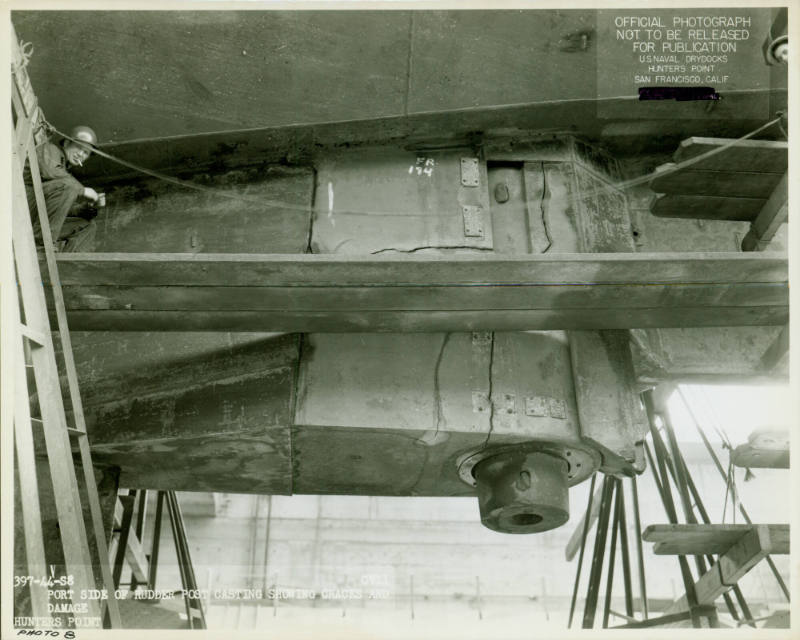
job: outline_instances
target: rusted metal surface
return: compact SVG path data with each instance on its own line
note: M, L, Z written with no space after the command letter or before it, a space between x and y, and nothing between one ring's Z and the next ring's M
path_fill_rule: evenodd
M302 253L306 251L310 221L313 187L313 172L310 168L252 167L246 170L230 171L220 174L201 174L193 176L195 183L218 190L222 195L202 193L150 179L109 189L107 195L107 206L100 209L95 222L97 229L94 251L138 253L158 251L192 253L270 252L279 253Z
M396 336L363 334L310 335L299 366L296 353L281 364L258 334L123 334L110 351L111 334L87 334L82 356L92 410L98 416L97 455L122 467L126 485L281 493L369 493L377 495L471 495L475 490L458 475L459 461L484 447L548 443L583 460L580 474L567 479L572 485L601 463L592 446L579 444L580 412L572 388L572 368L563 335L485 332ZM110 193L101 242L123 250L147 244L148 237L175 252L180 281L208 302L231 308L221 290L260 287L275 276L299 306L312 288L295 286L304 260L321 262L314 285L340 285L365 266L363 253L422 253L421 260L398 260L391 273L416 289L383 298L390 307L409 303L408 293L424 295L419 305L446 302L432 286L449 271L462 284L489 277L486 249L501 253L523 282L533 277L519 254L544 251L549 233L554 241L547 254L586 250L586 245L606 243L613 251L630 250L635 243L625 197L612 189L607 201L595 196L621 175L613 159L569 138L526 146L515 159L498 149L488 154L489 165L479 162L480 188L462 185L460 161L471 149L423 150L397 148L341 150L319 154L312 219L289 207L275 220L235 203L158 187L146 192L129 186ZM102 269L64 255L61 267L66 287L91 285L79 295L88 313L119 312L173 313L185 332L191 321L183 308L165 312L147 306L167 300L159 290L168 272L147 260L114 270L139 296L126 302L109 297ZM300 205L310 197L308 170L246 171L216 178L221 187ZM635 273L684 281L696 264L705 277L730 273L715 255L712 270L700 255L684 256L667 270L650 256L615 256L620 266L589 271L591 276ZM234 252L255 252L263 244L270 253L314 251L342 256L289 256L283 265L229 264ZM239 299L256 306L252 317L280 313L297 329L296 319L270 301L239 290ZM464 207L482 207L484 238L464 235ZM563 273L535 296L540 303L576 301L574 290L568 297L551 296ZM253 233L218 227L220 214L238 216ZM770 271L752 269L753 259L738 272L751 281ZM509 188L507 202L491 199L499 179ZM296 415L292 410L293 375L300 366ZM517 286L498 293L517 304L523 298ZM174 211L191 209L191 231ZM614 297L615 302L631 299L629 282ZM339 289L328 300L340 307L348 301ZM514 321L513 313L499 310L491 320ZM601 215L609 206L619 213L609 225ZM782 266L780 258L761 256L758 263ZM360 311L351 328L364 330L366 319ZM370 287L354 293L356 302L376 292ZM549 327L564 322L547 309ZM456 256L424 256L437 251L469 254ZM452 321L452 307L444 308L441 321ZM594 323L600 315L581 311L581 316ZM207 252L226 253L219 265ZM429 273L416 263L432 258ZM154 285L150 294L142 290L142 282ZM499 207L517 207L506 217ZM532 260L559 260L549 254ZM281 234L266 233L272 224Z
M569 130L579 122L584 133L635 151L645 147L673 145L690 135L739 136L764 122L748 117L753 106L769 102L769 114L786 107L786 73L774 73L764 64L749 84L759 90L730 93L709 113L688 102L638 101L634 91L614 94L598 106L596 12L591 10L543 11L391 11L101 12L15 11L12 19L21 38L35 45L29 71L45 113L62 130L77 121L92 122L103 142L114 141L111 151L152 168L208 166L220 161L235 163L308 157L322 146L375 142L443 139L494 130ZM87 175L112 177L129 171L97 158L86 166ZM610 69L618 60L611 58L600 65ZM536 78L536 82L520 82L519 78Z
M488 250L493 246L485 163L469 164L483 187L466 186L461 181L461 156L458 150L416 152L393 147L332 153L318 159L313 228L310 244L313 253L396 255L441 250L475 249Z
M537 453L546 454L563 460L566 464L566 481L570 487L587 479L599 466L601 459L597 451L583 443L565 441L554 438L546 440L528 439L516 441L510 438L505 438L500 441L507 444L497 444L487 447L485 440L481 446L459 456L457 460L458 472L462 481L471 486L477 487L476 469L481 463L489 458L502 454Z
M579 445L566 344L547 334L523 333L493 334L426 334L315 334L308 337L301 362L297 413L292 435L295 468L294 491L304 493L350 493L365 490L377 495L472 495L474 482L471 470L480 458L465 460L490 443L490 448L548 442L560 454L571 448L576 462L569 479L570 485L588 476L600 461ZM525 415L523 399L537 394L566 400L565 418Z
M513 165L488 162L488 190L490 194L490 204L491 222L493 229L494 251L498 253L522 254L531 252L533 239L531 231L531 212L528 205L527 190L519 164Z
M644 468L635 444L643 439L647 431L647 421L636 392L635 378L629 350L627 332L615 331L588 332L576 331L570 333L570 349L582 437L603 452L604 469Z
M489 528L502 533L535 533L558 527L565 523L569 517L566 461L546 453L515 451L495 455L482 460L474 469L482 523Z
M86 396L87 420L93 454L98 460L122 468L122 485L158 489L232 491L283 493L291 492L290 431L294 379L297 362L297 343L295 335L206 356L170 362L168 350L159 368L111 375L84 387L92 391Z
M734 326L710 329L698 328L649 329L645 331L634 330L644 340L634 339L631 344L632 355L637 377L641 384L648 385L662 381L710 382L723 380L740 381L766 379L787 379L789 374L788 357L774 369L767 369L762 366L762 359L783 329L779 327L758 326L760 327Z
M493 448L532 442L543 443L572 462L567 480L571 486L595 470L600 460L579 443L566 343L547 334L523 333L495 334L493 354L490 334L458 334L385 335L359 334L309 336L302 352L295 415L291 413L297 352L294 336L276 337L200 355L153 370L152 365L102 374L104 363L83 361L81 369L94 380L86 399L93 453L101 461L121 467L123 482L129 486L271 493L331 493L389 495L473 495L474 488L458 474L459 460L489 442ZM536 416L525 413L525 398L548 397L548 415ZM485 395L485 404L473 404L475 392ZM161 356L169 362L168 349Z
M565 342L543 333L495 333L493 346L473 342L469 333L432 334L314 334L307 339L301 363L297 424L318 425L429 429L440 433L469 432L491 437L514 436L577 442L578 424L573 396L568 349ZM565 417L526 415L524 398L538 395L565 401ZM472 400L476 391L491 399L493 413ZM346 404L336 400L344 397L350 399Z

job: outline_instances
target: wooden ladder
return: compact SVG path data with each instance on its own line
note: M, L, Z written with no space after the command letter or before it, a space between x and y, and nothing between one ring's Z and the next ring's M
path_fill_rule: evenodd
M29 82L23 68L17 67L12 84L12 102L16 118L12 154L12 242L18 289L8 296L13 312L14 356L16 360L14 421L15 444L28 570L32 613L34 617L50 617L46 567L33 436L34 423L41 423L67 573L72 579L72 603L86 606L86 616L102 621L106 614L111 627L121 627L119 608L115 597L101 508L92 463L63 298L53 247L35 149L34 133L37 114L35 99L23 93ZM68 426L44 290L23 177L26 159L29 163L42 232L46 261L75 426ZM75 440L79 450L93 533L99 557L102 586L95 581L75 466L73 462L71 440ZM32 368L41 419L31 418L31 391L28 387L27 368ZM108 599L80 599L81 589L93 589L106 587Z

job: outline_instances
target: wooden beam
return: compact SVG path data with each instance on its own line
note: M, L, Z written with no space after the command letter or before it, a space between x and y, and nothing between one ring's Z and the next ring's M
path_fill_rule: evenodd
M655 543L654 552L658 555L709 555L724 554L736 543L753 530L754 526L747 524L666 524L648 526L643 533L643 540ZM770 537L777 549L772 553L787 553L789 526L784 524L757 525L767 527Z
M696 170L692 167L668 173L675 165L671 162L658 167L649 184L651 190L657 193L709 196L743 197L767 199L780 181L780 175L772 173L761 173L754 171L710 171Z
M94 588L96 584L90 556L85 523L78 507L81 502L76 474L72 458L66 418L59 379L59 373L47 320L47 311L40 266L37 262L33 233L23 180L23 159L12 153L13 202L11 218L15 260L22 306L28 326L46 338L44 347L33 349L31 355L51 479L67 572L73 575L77 593L80 588ZM87 604L89 616L99 617L101 610L98 602L89 600ZM34 153L30 153L32 175L39 176ZM37 181L37 202L44 203L40 185ZM44 226L45 242L49 241L49 233Z
M688 307L632 309L585 308L562 311L540 310L497 310L365 311L357 309L333 311L203 311L68 311L70 329L80 331L214 331L259 332L402 332L566 330L743 326L768 326L787 322L789 309L784 305L755 307Z
M788 524L778 529L773 529L774 525L753 525L748 532L741 536L717 562L697 581L695 586L699 605L711 604L730 589L751 569L762 559L771 554L787 554L789 550L789 529ZM685 595L672 604L665 613L670 614L688 609Z
M748 140L740 140L734 145L693 165L692 170L733 171L747 171L782 174L786 171L788 162L788 143L784 142L763 140ZM676 163L684 161L712 150L717 150L733 141L725 138L691 137L682 141L673 158Z
M691 619L693 615L702 617L714 614L715 608L709 605L697 606L693 612L689 610L648 619L631 622L627 624L610 627L608 628L613 629L651 628L652 627L665 626L673 623L687 621Z
M565 550L565 556L567 561L571 561L580 546L586 519L585 512L583 516L577 524L569 540ZM596 491L592 499L592 506L589 519L589 530L597 518L599 513L602 493L602 485Z
M67 310L172 311L202 312L219 311L309 312L330 311L445 311L522 310L566 311L573 309L644 309L694 307L755 307L780 305L784 299L782 286L762 283L735 283L723 282L671 285L645 284L526 285L430 286L422 288L411 286L383 287L379 286L309 287L238 287L168 286L145 287L129 286L98 286L64 287Z
M756 218L751 224L751 228L742 242L742 251L760 251L766 248L782 224L788 221L788 197L787 174L784 174L761 209Z
M146 583L149 570L149 564L141 544L133 530L129 535L125 556L126 560L130 566L137 581L141 583Z
M788 320L787 260L775 255L666 253L662 254L565 254L558 256L417 255L385 256L212 254L63 254L58 258L72 329L82 330L383 331L498 330L770 325Z
M737 221L749 221L754 219L766 201L759 198L696 195L668 194L657 199L651 207L651 213L658 217Z
M17 456L15 465L19 483L15 488L19 495L22 517L26 564L29 576L47 576L46 561L39 496L39 484L36 471L36 460L30 413L30 399L25 370L25 356L21 334L17 335L15 346L18 370L14 393L15 402L14 421L14 443ZM36 617L48 616L49 590L35 579L29 585L32 615ZM13 308L17 306L17 293L14 289L10 297ZM12 323L18 323L19 311L15 308L12 315Z
M774 255L752 255L735 252L660 252L656 253L599 253L515 255L458 254L440 255L367 255L311 254L69 253L57 255L61 285L140 285L249 286L430 286L553 284L665 284L787 281L787 259Z
M140 541L137 536L135 531L131 528L128 533L125 554L125 559L131 568L136 579L140 583L147 584L149 573L149 563ZM118 527L122 525L123 507L121 503L118 499L115 506L114 519L114 528ZM109 556L112 562L116 554L120 537L116 534L109 547Z

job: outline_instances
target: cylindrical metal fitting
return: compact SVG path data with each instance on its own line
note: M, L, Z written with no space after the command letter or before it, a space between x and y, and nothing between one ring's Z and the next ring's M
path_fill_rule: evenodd
M568 499L567 462L553 454L542 452L508 451L487 458L478 463L474 469L482 524L491 529L503 533L532 533L544 531L561 526L569 519Z

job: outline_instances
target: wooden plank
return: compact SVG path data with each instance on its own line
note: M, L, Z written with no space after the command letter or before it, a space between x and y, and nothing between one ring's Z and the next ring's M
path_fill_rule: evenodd
M130 311L70 311L69 316L72 329L83 331L173 331L320 332L374 332L487 331L659 328L778 325L788 321L788 305L764 307L715 307L668 309L582 309L561 311L527 310L373 312L358 310L287 312L246 311L242 312Z
M56 255L62 285L119 285L270 286L384 286L564 284L654 284L708 282L788 282L787 260L779 255L695 252L664 252L660 253L610 253L502 256L481 254L437 255L410 254L406 255L256 254L198 254L176 253L146 254L114 253L69 253Z
M125 563L129 537L131 532L131 526L134 503L134 496L124 495L117 498L117 503L122 503L123 508L123 512L118 534L118 541L113 558L112 571L112 582L115 589L119 587Z
M22 156L27 148L28 141L31 136L33 128L33 124L31 118L27 117L15 83L13 83L12 102L17 118L17 122L14 134L14 149Z
M60 341L74 423L78 431L86 432L85 420L72 348L69 328L49 224L37 157L31 138L27 150L45 254L46 271L39 268L39 275L29 286L36 287L35 309L25 308L27 319L30 313L47 320L47 309L41 286L45 272L54 304L55 318ZM113 583L110 567L106 562L107 546L101 510L88 441L84 438L79 438L79 447L89 508L92 531L98 551L102 584L110 591ZM51 341L43 350L49 352L44 361L51 372L59 400L63 437L70 452L69 440L57 366ZM27 250L31 252L31 268L36 262L36 248L33 239L24 187L22 185L22 172L19 168L19 208L27 216L24 232L31 240L26 239ZM74 466L70 456L67 467L71 473L70 484L61 483L59 488L64 489L69 486L73 493L73 504L80 508L81 502L78 494ZM112 628L120 628L121 620L116 599L112 598L105 602ZM69 544L89 544L81 510L80 531ZM87 566L87 576L92 580L85 588L94 588L98 586L91 569ZM99 611L99 605L94 601L89 601L89 612ZM58 429L58 425L51 422L51 429ZM48 457L53 455L48 443ZM62 439L62 434L54 434L58 439Z
M563 254L555 256L434 255L372 256L257 254L61 254L58 260L73 329L87 330L398 331L559 329L763 325L786 323L788 316L788 280L786 259L772 254L633 253L629 254Z
M712 602L740 579L763 558L771 554L789 554L789 525L784 525L776 529L772 526L764 525L756 525L751 531L747 533L724 554L718 560L718 570L704 580L698 580L698 598L701 604Z
M433 285L429 287L248 287L160 286L148 287L126 286L64 286L65 305L68 310L206 311L301 311L342 310L389 311L514 309L562 310L588 308L620 308L624 309L716 306L725 307L780 305L786 301L786 288L783 284L755 283L699 283L662 285L639 284L619 285L535 285L501 286L484 285L453 287Z
M67 571L74 576L76 594L81 589L95 588L95 584L73 462L70 453L71 449L67 432L59 378L51 339L45 339L46 345L31 352L47 451ZM14 205L12 209L13 241L22 301L27 324L44 335L50 337L45 300L24 187L22 183L22 165L17 155L13 153L14 165L12 170ZM100 615L99 602L88 600L88 615L95 617Z
M736 447L732 459L734 465L747 468L773 468L788 469L790 461L790 435L788 430L760 429L751 434L747 443Z
M46 338L42 332L34 330L24 324L20 324L19 329L21 334L36 345L43 346L46 344Z
M19 495L22 514L25 549L28 575L36 577L47 575L38 486L30 410L22 335L18 335L15 342L16 358L19 367L14 388L15 401L14 422L14 442L17 455L17 466L19 483L16 489ZM29 585L33 617L48 616L48 594L46 586L32 581ZM12 317L19 318L16 289L10 297L12 301Z
M586 519L585 512L583 516L577 524L569 540L565 550L565 557L567 561L571 561L579 549L582 537ZM601 485L596 491L592 499L592 506L589 519L589 531L596 520L598 516L600 508L602 492L603 490Z
M693 170L730 171L747 171L782 174L786 171L788 164L788 143L784 142L763 140L744 140L692 166ZM691 137L681 142L673 157L676 163L684 161L712 150L716 150L730 143L732 139L700 137Z
M788 191L787 174L784 174L757 215L756 219L752 222L750 230L743 240L742 247L743 251L761 250L765 249L782 224L788 221Z
M12 322L19 329L14 334L14 358L18 366L14 391L14 444L18 477L17 487L22 515L27 572L34 577L47 575L38 481L36 470L36 460L30 412L30 401L25 362L24 335L38 345L44 345L49 337L21 322L18 287L12 285L9 297ZM15 87L11 97L18 117L14 148L15 158L23 157L32 128L30 119L26 117ZM43 618L49 616L48 607L49 597L47 587L35 580L28 585L31 603L32 616ZM12 26L15 58L18 64L20 57L18 40ZM16 243L14 251L25 251L23 247ZM11 262L10 268L13 274L15 262Z
M128 533L125 554L125 559L132 571L137 581L141 583L146 584L148 580L149 570L149 563L140 541L135 531L131 527ZM114 520L114 527L121 526L123 519L122 515L123 508L121 503L118 499L115 505ZM117 534L109 547L109 558L111 562L115 557L119 542L119 537Z
M643 540L655 543L654 552L658 555L679 555L724 554L736 543L753 530L754 526L746 524L735 525L731 524L667 524L647 526L643 534ZM786 540L785 547L779 544L779 548L788 550L788 537L789 525L777 524L757 525L766 527L772 538L778 541ZM783 551L776 550L771 553L780 553Z
M747 525L750 530L740 537L696 583L695 588L699 605L711 604L730 589L753 567L762 559L771 554L789 554L789 525L779 525L777 530L774 525ZM687 606L685 594L673 603L665 613L669 614L685 610Z
M611 629L620 629L649 628L670 625L673 623L687 621L691 619L693 615L703 617L715 614L716 608L709 605L697 606L694 611L687 610L654 618L650 618L638 621L631 622L627 624L609 627Z
M720 554L725 552L746 533L750 531L752 527L746 524L737 525L699 524L666 524L648 526L642 534L643 541L655 543L654 552L659 555L683 555Z
M658 217L703 219L714 220L747 221L754 220L767 200L756 198L750 198L715 196L703 196L670 194L659 198L651 205L651 213Z
M711 171L697 170L692 167L661 175L675 167L673 162L658 167L649 185L652 190L657 193L691 195L741 197L767 199L780 181L780 175L772 173L760 173L753 171Z

